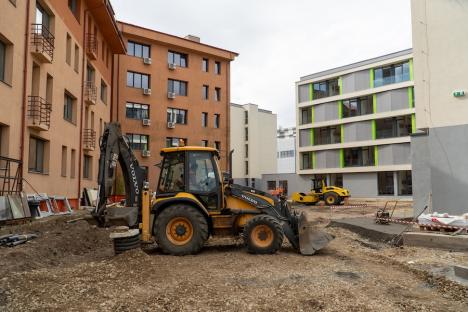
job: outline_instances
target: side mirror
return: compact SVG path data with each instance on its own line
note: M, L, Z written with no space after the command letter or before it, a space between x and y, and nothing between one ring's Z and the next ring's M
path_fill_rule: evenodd
M229 172L224 172L222 173L223 179L223 184L232 184L233 182Z

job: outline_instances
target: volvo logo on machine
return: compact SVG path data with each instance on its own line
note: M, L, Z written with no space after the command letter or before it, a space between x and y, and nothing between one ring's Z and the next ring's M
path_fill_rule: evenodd
M254 205L258 205L258 202L255 200L249 197L244 195L245 194L241 194L241 197L247 201L253 204Z

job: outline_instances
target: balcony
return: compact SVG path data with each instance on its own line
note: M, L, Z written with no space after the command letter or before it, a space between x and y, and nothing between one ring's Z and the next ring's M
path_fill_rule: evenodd
M85 82L84 83L84 99L85 103L91 105L95 105L97 100L97 88L93 81L87 81Z
M40 131L48 131L50 127L51 104L49 103L43 98L39 96L28 96L28 127Z
M83 150L88 151L94 151L96 146L96 131L92 129L84 129L83 132Z
M38 60L44 63L52 63L53 59L54 51L54 42L55 38L45 26L41 24L31 24L31 41L32 53L36 56Z
M96 60L98 56L98 42L97 37L95 34L87 33L86 36L86 52L89 58L93 60Z

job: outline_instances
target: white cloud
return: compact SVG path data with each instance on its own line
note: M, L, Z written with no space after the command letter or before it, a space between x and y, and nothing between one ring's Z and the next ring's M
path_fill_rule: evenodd
M239 57L232 63L231 101L238 103L255 103L278 114L278 125L289 126L295 124L295 99L294 84L301 76L385 54L391 53L411 47L411 29L410 0L290 0L260 0L252 1L202 0L197 1L181 0L164 1L158 0L111 0L119 20L180 36L191 34L201 37L202 42L241 53Z

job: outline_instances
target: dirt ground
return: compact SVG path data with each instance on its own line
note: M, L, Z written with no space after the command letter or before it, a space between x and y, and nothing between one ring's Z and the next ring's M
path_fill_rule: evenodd
M0 311L254 311L468 311L468 288L452 282L436 274L434 268L441 268L455 264L468 265L468 254L418 248L397 248L368 241L354 233L339 228L328 228L337 237L327 248L312 257L300 256L285 243L281 252L274 255L253 255L246 253L241 240L223 239L211 239L199 255L179 257L162 255L155 246L114 256L108 230L91 226L84 220L69 224L64 222L77 216L64 216L45 219L26 224L0 228L0 235L11 232L20 233L38 233L40 237L25 244L10 248L0 248ZM371 215L376 208L340 208L332 213L324 207L301 208L312 217L329 218L354 215Z

